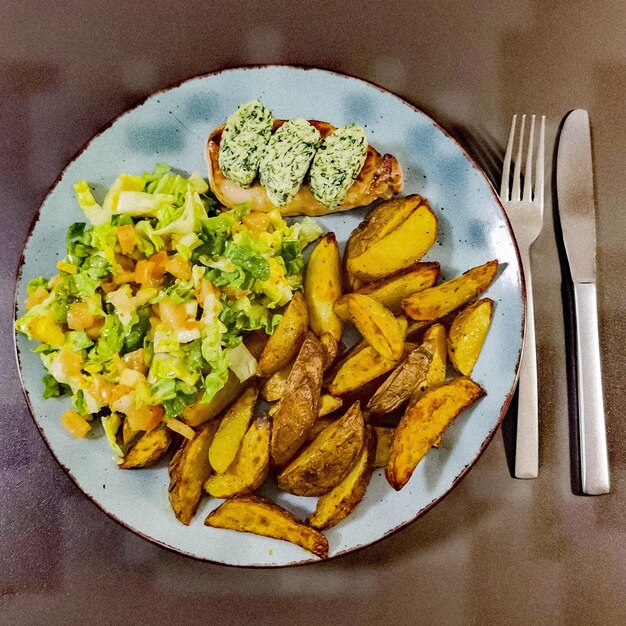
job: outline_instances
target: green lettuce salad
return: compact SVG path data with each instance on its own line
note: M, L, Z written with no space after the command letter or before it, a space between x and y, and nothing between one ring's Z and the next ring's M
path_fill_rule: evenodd
M247 204L223 211L198 173L186 178L159 163L153 172L137 176L121 174L99 204L86 180L74 184L75 196L89 223L74 223L67 232L67 253L52 278L40 277L29 282L25 314L15 322L18 331L39 342L38 352L46 369L44 398L70 394L73 408L61 417L65 427L77 436L85 435L94 417L99 417L116 456L121 457L133 434L149 429L162 422L185 435L185 423L177 419L191 403L208 403L224 385L231 371L242 382L256 373L256 361L243 340L253 331L272 334L295 290L302 289L303 249L321 235L321 230L310 218L288 225L277 210L268 214L252 212Z

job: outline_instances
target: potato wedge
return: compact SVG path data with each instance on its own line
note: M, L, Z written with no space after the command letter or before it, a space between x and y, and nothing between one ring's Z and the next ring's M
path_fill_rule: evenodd
M330 232L321 238L313 250L309 258L304 279L304 296L308 307L310 327L319 338L325 333L329 333L338 342L341 338L343 330L343 322L333 310L333 306L342 293L341 274L341 261L335 233Z
M329 528L334 526L347 517L355 508L363 498L375 467L376 445L376 433L372 427L367 426L362 448L354 464L343 480L328 493L318 499L315 511L307 520L308 524L320 530Z
M412 350L408 356L390 375L371 398L367 406L368 411L374 416L380 416L400 408L418 387L426 382L427 374L433 355L424 345Z
M394 368L400 360L390 360L383 357L363 340L354 346L346 356L331 373L328 388L329 392L335 396L342 396L355 391ZM403 349L403 357L416 347L414 343L405 343Z
M325 560L328 555L328 541L322 533L308 526L287 510L268 500L259 496L248 495L234 497L226 501L208 515L204 523L208 526L256 534L290 542L300 546Z
M437 232L437 219L426 200L416 194L381 204L372 211L365 222L351 234L352 243L346 265L350 275L366 281L370 281L378 279L408 267L417 261L428 251L435 241Z
M232 463L236 456L253 415L254 409L258 394L258 389L253 386L246 389L225 414L214 437L209 450L209 458L212 468L219 474L224 473Z
M417 321L430 321L438 319L469 302L486 290L494 279L498 266L498 260L492 260L484 264L473 268L460 276L435 286L416 293L404 300L403 309L408 316Z
M358 401L338 420L323 431L285 468L277 475L277 485L283 490L298 496L318 496L328 492L340 482L348 472L363 444L365 424Z
M494 301L488 298L477 301L467 307L456 317L451 326L447 344L448 354L452 365L459 373L467 376L471 374L479 355L491 322Z
M343 401L341 398L336 397L329 394L321 394L320 399L318 413L318 418L325 416L341 408Z
M390 311L378 302L368 296L360 294L348 294L347 300L348 309L352 320L363 337L380 355L389 360L397 360L401 357L404 343L404 332L406 328L402 326Z
M200 393L197 402L185 408L181 417L189 426L196 427L218 416L253 383L253 378L249 379L244 382L240 382L236 375L229 370L228 378L224 386L215 395L209 403L200 402L203 393ZM255 358L259 358L268 340L268 335L262 331L256 331L249 334L244 340L245 345Z
M162 422L153 429L144 433L130 449L124 457L119 467L123 469L131 469L149 467L153 465L161 459L167 451L173 439L173 432Z
M409 480L415 468L448 426L460 412L471 405L486 393L482 387L468 377L460 377L428 391L418 400L407 409L396 430L391 449L391 453L386 469L386 479L395 490L400 490Z
M212 472L208 455L209 449L218 425L218 421L213 421L204 425L192 440L186 440L172 457L169 468L170 483L169 488L169 500L177 519L188 526L196 511L203 494L203 484Z
M421 346L432 354L432 358L427 368L426 375L416 386L408 402L413 403L429 389L439 385L446 379L447 369L447 334L445 326L439 322L428 327L423 336L423 341Z
M354 292L366 295L381 303L396 315L402 314L402 301L412 294L434 285L440 273L440 267L438 263L416 263L408 268L382 279L367 284ZM350 316L347 304L347 296L343 296L335 302L334 311L343 321L350 321Z
M324 370L331 366L335 359L338 353L339 349L339 344L338 342L331 333L323 333L319 338L320 342L324 349L326 355L324 365Z
M339 418L332 416L328 416L319 417L314 423L312 427L308 431L306 439L306 443L310 443L312 441L324 430L329 426L337 421Z
M326 355L324 348L313 333L309 332L299 352L288 378L287 387L273 414L271 449L272 459L275 465L280 466L288 462L306 439L307 432L315 421L318 414L323 372Z
M262 399L269 402L276 402L282 397L287 387L287 382L289 374L292 368L292 364L290 364L271 375L266 379L261 389L260 394Z
M224 498L251 493L261 486L266 479L269 469L271 426L269 418L265 417L259 417L251 425L243 438L241 446L233 463L224 473L209 476L204 484L205 491L210 495L217 498Z
M308 309L302 292L295 292L290 303L286 307L283 317L268 341L260 357L257 369L257 376L266 377L278 371L293 361L301 347L307 333L309 321Z
M391 452L391 448L396 429L394 428L378 426L373 426L377 436L377 441L375 457L375 468L385 468L389 460Z

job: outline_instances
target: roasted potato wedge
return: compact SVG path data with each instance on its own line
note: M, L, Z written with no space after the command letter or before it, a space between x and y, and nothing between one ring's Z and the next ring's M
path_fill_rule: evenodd
M452 366L461 374L469 376L472 371L480 353L483 343L488 331L491 321L494 302L490 298L485 298L468 305L464 310L460 312L451 325L447 345L448 353Z
M284 312L283 317L268 341L260 357L257 369L257 376L266 377L280 370L293 361L301 347L307 333L309 321L309 314L303 294L295 291L291 301L287 306Z
M432 354L432 358L427 368L426 375L415 387L410 399L411 404L424 394L429 388L433 388L441 383L446 379L447 369L447 333L444 325L437 323L430 326L424 333L422 347Z
M244 382L240 382L236 375L230 369L228 378L224 386L215 395L209 403L200 403L201 393L197 402L185 408L181 417L189 426L196 427L218 416L236 399L242 394L244 390L251 385L254 379L249 379ZM261 331L255 331L247 336L244 340L245 345L255 358L259 358L268 340L268 335Z
M169 468L170 483L169 488L169 499L173 510L178 520L188 526L196 511L203 493L203 484L212 472L208 455L210 446L218 426L218 421L213 421L206 424L199 430L194 439L185 441L173 456Z
M396 315L402 314L402 302L412 294L434 285L440 273L440 267L438 263L422 263L418 262L410 267L385 278L369 283L358 289L355 293L366 295L377 301ZM334 311L343 321L350 321L350 315L347 304L347 296L343 296L335 302Z
M279 401L286 389L288 377L292 367L292 363L271 375L265 380L260 392L261 398L269 402L274 402Z
M383 357L363 340L354 346L332 372L328 384L328 391L335 396L342 396L359 389L371 381L391 370L398 364L400 360L390 360ZM405 343L403 349L403 357L416 347L414 343Z
M437 219L426 200L417 195L413 195L384 202L370 212L367 218L352 234L346 266L350 275L365 281L370 281L378 279L408 267L420 259L435 242L437 231Z
M367 406L369 413L374 416L384 415L401 407L418 387L426 382L428 370L434 356L425 346L420 346L409 353L407 357L390 375L372 397Z
M320 399L318 413L318 418L325 416L341 408L343 401L341 398L336 397L329 394L321 394Z
M148 431L141 435L135 444L128 450L119 467L123 469L130 469L150 467L160 460L166 453L173 439L173 432L162 422L152 430Z
M396 429L394 428L378 426L373 426L377 437L376 441L375 468L385 468L388 462L391 452L391 448Z
M381 155L370 145L367 150L366 160L356 179L347 192L341 204L336 209L331 209L318 202L313 196L309 186L304 184L290 202L279 210L283 216L305 215L318 216L368 205L378 198L388 199L403 189L403 177L400 165L395 157L389 154ZM225 177L219 166L219 151L224 125L213 130L208 138L205 150L210 188L221 203L229 209L249 201L254 211L269 212L278 208L269 200L265 190L257 180L246 190ZM334 126L326 122L311 120L310 122L320 133L322 139L335 130ZM286 120L274 120L274 129L280 127Z
M334 526L349 515L363 498L375 468L376 446L376 434L373 428L368 426L365 431L363 446L352 467L344 479L329 492L318 499L315 512L306 520L311 526L320 530L329 528Z
M304 295L308 309L311 330L319 337L328 332L337 342L341 339L343 329L343 322L333 310L333 306L342 293L341 274L341 261L338 246L334 233L328 232L317 244L310 255L307 265L304 281Z
M460 307L474 299L488 288L495 276L498 266L498 260L492 260L482 265L472 268L460 276L436 286L425 289L410 296L403 303L403 309L408 316L417 321L430 321L438 319Z
M256 534L290 542L300 546L323 559L328 557L328 541L324 535L301 521L288 511L268 500L259 496L248 495L234 497L226 501L208 515L204 523L208 526Z
M309 331L289 375L286 389L273 414L271 449L272 459L275 465L282 466L290 460L305 440L308 431L317 418L326 352L315 335Z
M240 448L232 465L223 473L208 477L204 484L205 491L210 495L217 498L227 498L237 495L241 495L253 492L262 485L267 476L269 469L271 426L269 418L265 417L259 417L251 425L243 438Z
M224 473L233 462L236 456L253 415L258 393L258 388L249 386L224 415L215 434L209 450L209 458L212 468L219 474Z
M317 496L327 493L341 481L348 472L363 444L365 424L358 401L341 418L324 430L285 468L277 475L277 485L283 490L298 496Z
M460 412L471 405L486 393L482 387L468 377L459 377L428 391L418 400L409 406L398 426L392 444L390 457L386 469L386 479L395 490L400 490L409 480L416 466L440 437L443 432Z
M324 348L326 356L324 366L325 370L332 365L338 353L339 349L339 344L331 333L323 333L319 338L320 342Z
M330 416L326 415L317 419L309 430L306 439L306 443L310 443L312 441L324 430L329 426L334 423L339 419L335 416Z

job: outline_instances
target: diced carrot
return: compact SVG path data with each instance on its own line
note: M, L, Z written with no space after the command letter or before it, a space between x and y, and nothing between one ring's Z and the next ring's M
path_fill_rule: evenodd
M165 325L172 329L180 329L184 324L187 317L187 312L184 304L177 305L172 303L171 299L165 297L159 304L159 314L162 321Z
M60 351L58 356L59 362L64 374L69 377L75 377L80 376L83 363L83 360L80 354L69 350L65 349Z
M28 329L32 337L43 343L49 344L55 347L61 347L65 341L65 335L60 324L55 321L54 317L51 313L33 319L29 325Z
M253 211L243 216L242 221L255 235L266 231L270 224L270 216L266 213L257 211Z
M100 337L104 323L104 317L98 317L94 319L93 324L84 330L91 340L96 340Z
M162 420L164 415L164 411L162 407L157 405L147 405L128 413L126 418L129 422L129 426L133 431L142 430L146 431L151 430L159 424Z
M182 280L189 280L191 277L191 264L180 255L176 254L168 258L164 265L165 271Z
M143 347L134 351L128 353L124 355L124 359L125 365L129 368L139 372L145 375L147 372L147 367L145 361L145 353Z
M134 249L138 242L138 238L135 232L133 224L127 224L118 227L117 236L120 247L123 254L130 254Z
M187 439L191 440L194 439L196 433L192 428L183 422L179 420L174 418L170 418L165 421L167 427L181 435Z
M90 327L94 324L94 316L91 314L89 304L86 302L76 302L69 305L67 313L67 323L69 328L73 330L83 330Z
M57 269L64 272L72 275L76 275L78 271L78 269L75 265L63 261L59 261L57 264Z
M44 301L49 297L49 293L43 286L39 286L25 301L25 306L28 311L38 304Z
M73 436L79 438L83 438L92 428L85 418L71 408L61 415L61 422L65 429Z

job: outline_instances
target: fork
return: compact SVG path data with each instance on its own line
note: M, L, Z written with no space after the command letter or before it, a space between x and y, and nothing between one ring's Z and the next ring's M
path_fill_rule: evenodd
M523 183L521 179L522 158L525 133L526 114L521 116L518 144L511 184L509 180L512 153L515 142L517 115L513 115L512 121L503 164L500 197L511 224L518 245L526 286L526 299L525 340L520 365L518 389L518 412L514 476L518 478L530 479L538 477L538 397L535 328L530 256L530 248L541 232L543 219L544 193L545 116L541 116L535 167L535 179L533 187L533 163L535 115L531 116Z

